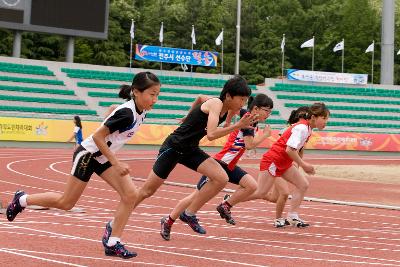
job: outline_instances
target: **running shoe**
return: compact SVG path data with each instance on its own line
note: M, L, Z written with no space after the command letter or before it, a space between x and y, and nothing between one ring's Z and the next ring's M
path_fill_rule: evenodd
M137 255L137 253L128 251L124 246L124 245L119 242L118 242L113 246L105 246L105 255L108 256L120 257L124 259L127 259L138 256Z
M289 221L288 220L283 218L278 218L280 219L276 219L274 222L274 227L279 228L280 228L290 225Z
M168 216L166 216L161 219L161 227L160 234L164 240L168 241L170 240L170 236L171 226L173 226L168 223Z
M21 191L17 190L12 201L8 206L6 212L7 218L10 222L14 220L18 213L22 212L22 211L26 208L21 206L19 200L22 196L26 194L24 191Z
M231 212L229 208L226 204L222 203L219 205L218 205L216 209L219 213L221 217L222 218L226 220L226 222L232 225L234 225L236 224L235 220L231 217Z
M190 216L185 214L185 212L182 212L179 217L181 221L182 221L188 224L193 230L194 231L200 234L206 234L206 230L201 226L199 225L198 220L196 216L197 215Z
M310 226L310 224L305 222L299 218L289 218L287 219L289 223L293 226L300 228L304 228Z
M106 247L109 239L111 235L112 231L111 222L110 220L106 225L106 226L102 239L103 246Z

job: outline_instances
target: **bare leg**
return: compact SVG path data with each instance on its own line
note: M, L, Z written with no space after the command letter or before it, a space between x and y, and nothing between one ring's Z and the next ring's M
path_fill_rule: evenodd
M271 176L268 171L263 171L259 173L258 180L258 185L256 191L252 194L244 199L243 202L258 199L264 199L267 194L270 190L274 183L275 177Z
M129 175L119 176L113 167L109 168L101 174L101 178L117 191L121 198L119 203L114 214L114 218L112 228L112 237L121 237L124 228L134 207L137 196L137 190Z
M255 192L257 188L257 183L253 177L248 174L241 178L239 185L241 186L231 195L231 196L228 201L228 203L232 206L236 205L237 203L242 202L245 198L249 196Z
M277 177L275 181L275 190L277 191L278 195L276 202L276 218L282 218L283 211L289 194L289 190L287 182L282 178L281 177Z
M135 204L135 208L145 199L153 195L164 182L164 179L161 178L156 175L152 169L151 171L143 186L140 188L138 193L138 197Z
M213 158L208 158L198 167L197 171L209 178L209 180L201 189L197 195L193 200L187 209L187 211L194 214L206 203L212 198L218 194L224 187L228 181L228 177L226 173L220 165Z
M297 212L304 197L304 195L308 188L309 184L308 180L306 178L296 167L292 166L285 172L282 176L285 180L291 183L296 187L291 200L291 206L289 210L289 212Z
M184 212L187 207L189 206L192 201L197 195L199 191L197 190L193 192L190 195L179 201L177 205L174 207L173 211L169 215L171 219L176 220L182 212Z
M63 194L51 192L32 194L27 196L27 205L37 205L45 207L54 208L65 210L69 210L74 207L76 203L79 199L83 192L88 182L84 182L75 177L71 175L68 179L66 185L65 189Z

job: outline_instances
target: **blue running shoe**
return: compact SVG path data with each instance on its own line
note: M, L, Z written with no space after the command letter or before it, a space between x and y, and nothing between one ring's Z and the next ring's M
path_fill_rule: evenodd
M111 221L109 221L106 225L106 226L102 239L103 246L106 247L107 243L112 232Z
M201 226L199 225L198 220L196 217L196 215L190 216L186 215L185 212L182 212L179 217L181 221L182 221L188 224L193 230L194 231L200 234L206 234L206 230Z
M105 255L108 256L120 257L124 259L127 259L138 256L136 252L131 252L126 249L125 249L124 245L119 242L118 242L113 246L105 246Z
M21 191L17 190L12 201L8 206L6 212L6 214L7 218L10 222L14 220L18 213L22 212L25 208L20 205L19 199L24 195L26 195L27 194L23 191Z

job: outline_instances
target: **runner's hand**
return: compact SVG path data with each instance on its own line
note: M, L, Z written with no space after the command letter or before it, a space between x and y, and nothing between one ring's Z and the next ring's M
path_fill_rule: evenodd
M305 172L310 175L314 175L315 174L315 170L313 166L307 163L303 163L301 167L302 167Z
M247 113L242 116L242 117L237 123L240 127L241 129L246 128L250 129L254 129L253 124L258 121L259 114L253 114Z
M117 172L120 176L124 176L129 174L130 173L130 169L129 165L123 162L118 162L118 164L114 165L115 168Z
M270 136L271 136L271 131L272 133L271 127L270 125L266 125L264 129L263 130L263 134L265 138L266 136L266 138Z

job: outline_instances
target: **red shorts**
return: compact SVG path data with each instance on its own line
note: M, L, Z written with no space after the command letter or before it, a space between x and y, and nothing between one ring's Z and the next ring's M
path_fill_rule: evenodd
M292 160L275 154L269 151L264 154L260 163L260 171L268 171L271 175L275 177L279 177L283 175L292 165L293 161Z

